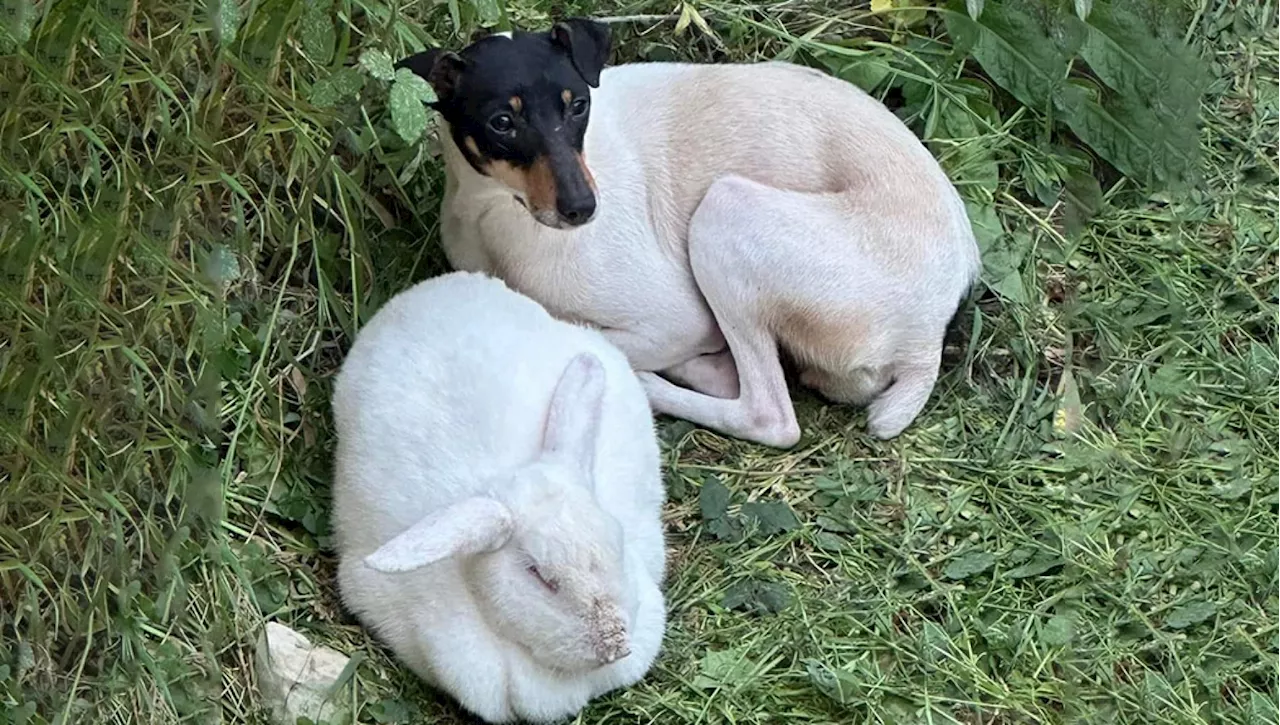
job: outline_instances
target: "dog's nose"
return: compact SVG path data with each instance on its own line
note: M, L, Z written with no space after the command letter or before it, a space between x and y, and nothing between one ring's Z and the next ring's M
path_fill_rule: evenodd
M582 196L562 197L557 200L557 210L562 220L569 225L578 226L586 223L592 218L596 210L596 200L594 194L589 193Z

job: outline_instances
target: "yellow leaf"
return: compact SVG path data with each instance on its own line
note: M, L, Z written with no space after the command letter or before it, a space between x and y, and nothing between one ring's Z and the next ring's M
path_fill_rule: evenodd
M674 34L678 36L682 35L692 21L693 7L685 2L682 6L681 14L674 29Z
M881 13L892 9L895 4L894 0L871 0L870 8L873 13Z
M1069 367L1063 373L1058 386L1059 406L1054 416L1053 427L1058 434L1071 434L1079 430L1083 421L1083 407L1078 387Z

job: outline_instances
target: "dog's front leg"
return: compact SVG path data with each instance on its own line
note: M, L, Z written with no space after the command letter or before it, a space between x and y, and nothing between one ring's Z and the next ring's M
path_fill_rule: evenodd
M732 355L727 348L718 352L704 354L662 371L664 377L682 386L713 397L724 399L736 399L739 395L739 377Z
M730 315L721 315L717 310L739 378L739 394L733 399L715 397L680 387L654 373L638 373L652 406L658 412L678 417L729 435L779 448L789 448L799 442L800 432L779 358L776 343L764 329L748 323L745 327L725 325Z

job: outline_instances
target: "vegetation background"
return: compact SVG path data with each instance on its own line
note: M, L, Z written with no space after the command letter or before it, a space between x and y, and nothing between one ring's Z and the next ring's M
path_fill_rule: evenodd
M4 0L0 43L0 723L254 723L264 719L253 684L252 646L265 620L277 619L355 657L334 695L358 723L465 722L467 717L400 668L338 606L327 520L330 450L329 382L356 330L392 293L444 269L435 234L442 179L424 85L392 70L391 60L432 45L460 46L481 28L542 27L563 14L609 15L618 41L614 61L788 59L821 67L880 96L926 141L962 189L985 253L983 284L961 315L941 383L923 417L900 439L881 443L864 436L860 413L797 394L806 436L792 452L769 451L667 420L661 423L670 492L671 622L664 654L644 683L591 705L580 722L733 723L1276 723L1277 712L1277 16L1270 0L1008 0L749 3L745 0L206 0ZM689 133L736 133L731 120Z

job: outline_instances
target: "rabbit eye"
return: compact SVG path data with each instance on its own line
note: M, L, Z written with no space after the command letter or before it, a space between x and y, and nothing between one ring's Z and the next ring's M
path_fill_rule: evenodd
M527 567L527 571L533 576L538 579L541 584L553 593L558 592L558 584L553 580L551 580L543 576L539 569L535 566L532 565Z

